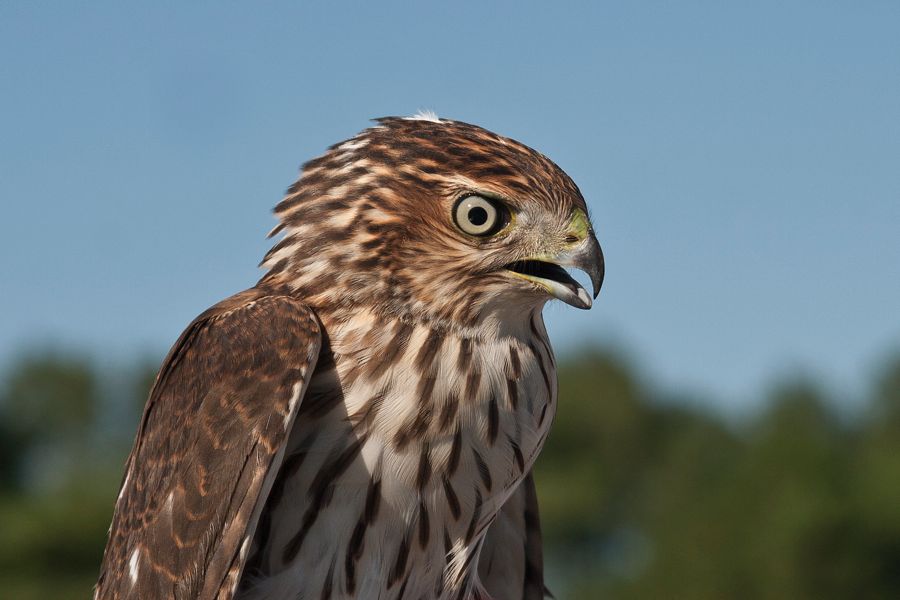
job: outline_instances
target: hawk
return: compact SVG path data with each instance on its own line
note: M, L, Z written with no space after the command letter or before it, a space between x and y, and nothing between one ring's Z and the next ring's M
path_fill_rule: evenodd
M605 264L579 188L554 162L523 144L470 124L426 116L387 118L304 165L301 174L274 211L280 221L270 235L281 237L261 263L266 272L258 283L208 309L189 325L165 358L151 391L126 465L94 598L387 599L538 599L544 596L541 537L532 469L558 405L555 362L542 318L542 308L551 297L586 310L600 291ZM566 272L566 267L583 270L593 282L590 294Z

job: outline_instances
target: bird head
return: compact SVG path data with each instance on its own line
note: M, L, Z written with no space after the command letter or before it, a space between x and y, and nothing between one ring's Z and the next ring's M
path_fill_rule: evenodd
M269 271L263 280L288 286L314 307L348 307L364 305L389 314L457 326L473 326L493 315L527 314L553 297L579 308L588 309L599 292L604 273L603 256L579 188L554 162L523 144L469 124L424 115L411 118L384 118L352 139L332 146L326 154L305 164L300 177L274 211L280 221L271 235L284 234L261 263ZM590 293L568 274L567 267L583 270L592 281Z

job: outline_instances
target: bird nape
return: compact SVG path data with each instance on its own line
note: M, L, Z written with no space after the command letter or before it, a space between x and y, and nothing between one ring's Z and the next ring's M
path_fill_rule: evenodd
M548 158L520 143L472 125L429 116L385 119L308 163L275 210L279 223L271 235L280 237L261 263L266 273L256 285L209 308L188 326L164 361L149 396L126 467L95 592L95 598L322 598L540 599L545 595L540 527L532 470L558 406L555 363L541 313L550 298L588 309L603 283L604 262L582 195L572 180ZM589 294L565 269L585 270L593 285Z

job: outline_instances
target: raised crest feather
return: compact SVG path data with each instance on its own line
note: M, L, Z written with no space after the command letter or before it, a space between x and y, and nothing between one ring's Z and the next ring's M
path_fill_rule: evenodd
M415 120L428 121L438 123L442 121L435 112L429 109L419 109L415 114L405 119L410 120Z

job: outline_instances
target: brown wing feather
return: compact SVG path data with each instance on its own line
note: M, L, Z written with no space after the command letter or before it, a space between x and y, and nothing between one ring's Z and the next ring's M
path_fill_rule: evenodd
M236 295L209 309L187 328L164 361L146 405L118 498L96 590L95 598L231 598L240 573L258 516L282 458L284 444L319 354L321 335L318 321L309 308L291 297L270 295L256 288Z
M543 578L543 565L542 542L536 492L533 475L529 473L503 506L487 533L481 552L478 572L482 584L493 600L543 600L546 591Z

